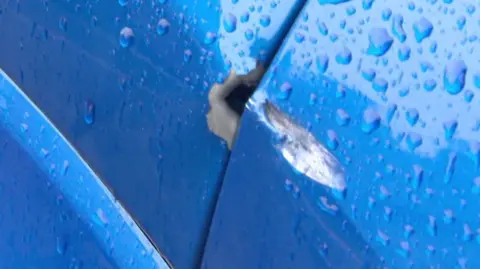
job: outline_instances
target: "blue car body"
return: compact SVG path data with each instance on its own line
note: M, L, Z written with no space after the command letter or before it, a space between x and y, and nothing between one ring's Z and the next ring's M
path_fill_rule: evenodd
M475 255L479 248L478 188L479 140L477 124L478 60L475 13L479 5L444 1L411 2L357 1L312 1L306 4L251 101L250 108L243 117L238 140L228 166L203 264L206 268L480 268L480 261ZM276 107L293 125L283 129L266 116L265 105L267 101ZM312 136L318 145L296 142L295 126ZM326 149L319 154L315 152L317 148ZM340 171L344 178L335 177Z
M0 248L0 268L239 268L478 268L480 261L475 256L479 239L478 207L480 147L477 92L480 84L477 29L478 3L443 0L418 3L410 1L250 0L181 1L166 0L70 1L0 2L0 67L2 71L0 109L2 117L0 172L4 175L0 191L5 200L0 222L9 237ZM208 91L215 83L222 84L232 70L242 76L260 64L268 69L242 117L236 142L230 154L224 142L209 131L205 115L209 110Z

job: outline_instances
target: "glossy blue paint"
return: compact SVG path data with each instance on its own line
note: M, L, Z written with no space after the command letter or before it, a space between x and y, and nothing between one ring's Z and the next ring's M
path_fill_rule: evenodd
M0 244L0 268L70 268L74 269L87 268L169 268L165 262L120 203L116 200L97 176L53 125L41 112L1 70L0 73L0 139L2 146L0 158L0 196L2 200L0 210L0 229L5 233Z
M480 184L478 173L480 154L478 124L478 70L480 55L477 33L480 28L476 19L480 4L457 1L312 1L307 3L251 102L267 98L307 130L337 158L343 166L346 183L344 192L334 191L293 170L277 149L274 132L262 121L261 112L249 111L243 120L238 142L234 147L207 246L203 268L361 268L363 259L369 261L371 266L394 268L480 268L480 260L475 256L479 249L480 228L478 191ZM369 248L373 256L362 259L361 248Z
M9 27L0 27L0 67L8 73L72 143L151 237L160 250L176 268L192 268L199 262L219 186L227 153L226 147L208 131L205 116L208 109L207 92L213 83L222 81L231 68L242 74L254 67L257 59L267 63L303 2L302 0L290 1L244 1L226 0L204 1L130 1L50 1L46 0L29 2L9 1L1 3L0 23Z
M208 240L202 265L203 269L226 268L353 268L366 269L378 263L378 258L373 250L366 251L367 244L358 232L354 224L346 221L348 213L339 211L333 213L321 209L319 205L324 197L328 203L335 204L335 199L326 189L295 173L272 144L275 140L268 128L260 123L256 114L249 111L243 117L238 140L232 153Z

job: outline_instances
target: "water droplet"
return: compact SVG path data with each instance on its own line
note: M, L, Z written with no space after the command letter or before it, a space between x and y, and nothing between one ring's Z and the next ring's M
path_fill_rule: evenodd
M338 88L337 86L336 95L335 93L336 98L344 98L346 95L346 88L344 87L339 84Z
M385 200L391 196L391 194L389 190L383 185L381 185L380 188L379 195L379 199L381 200Z
M453 211L451 209L448 209L444 210L444 217L443 219L445 224L450 224L454 222L455 218Z
M403 62L408 60L410 59L411 51L410 47L406 45L402 45L398 51L398 56L399 60Z
M406 139L407 145L410 151L413 151L421 145L422 145L423 141L422 137L418 133L412 132L408 134Z
M320 55L316 57L316 61L317 67L320 73L325 73L328 68L329 59L327 55L325 54L320 54Z
M466 10L467 8L467 12L470 16L471 15L476 11L476 7L472 4L468 4Z
M322 35L327 36L329 32L328 29L328 28L324 22L317 22L317 27L319 31Z
M393 117L397 110L398 106L395 104L389 104L387 108L386 115L386 120L389 124L393 118Z
M67 30L67 21L66 17L61 17L59 21L59 27L62 31L66 32Z
M428 257L429 257L433 256L436 252L436 248L434 246L430 245L428 245L425 251L425 252L427 256Z
M21 124L20 125L20 129L22 133L26 133L27 132L29 127L28 126L27 124L23 123Z
M240 21L243 23L245 23L249 21L250 15L248 12L244 12L240 17Z
M282 100L288 100L292 92L292 86L287 81L280 86L280 91L278 95L278 98Z
M464 27L466 23L466 19L465 16L461 16L458 18L457 19L456 23L459 30L463 30Z
M251 39L252 41L254 37L254 33L252 29L247 29L245 32L245 38L250 41Z
M217 39L217 35L215 33L211 32L207 32L204 39L204 43L207 45L213 44L216 40Z
M385 79L381 77L375 77L375 78L372 83L372 87L375 91L379 92L384 93L388 90L388 81Z
M463 241L467 242L472 240L473 238L473 233L469 225L468 224L464 224L463 227L463 235L462 237Z
M476 88L480 89L480 72L478 72L474 74L473 77L473 82Z
M409 243L405 241L401 241L400 244L399 248L397 248L396 252L403 257L407 258L408 257L410 256L411 250Z
M413 126L417 123L419 118L419 114L418 110L414 108L411 108L406 111L406 118L408 123L412 126Z
M70 164L67 160L64 160L62 168L62 175L66 175L68 171Z
M380 243L384 246L385 246L389 245L390 241L390 240L389 236L385 233L379 230L377 232L376 241Z
M260 18L260 25L264 27L268 27L270 25L271 21L271 19L269 15L262 15Z
M326 256L328 253L328 245L325 243L319 247L319 250L318 250L321 256Z
M408 225L408 224L404 226L404 237L405 239L409 239L414 232L414 227L412 225Z
M346 47L343 47L336 55L336 62L342 65L349 65L352 59L352 54L350 50Z
M393 211L390 207L385 207L384 210L384 220L388 222L390 222L392 217Z
M432 236L436 236L437 234L437 225L436 218L433 216L428 216L427 232Z
M470 149L469 155L470 157L474 162L476 168L479 168L480 164L480 142L476 141L472 141L474 142L471 142L469 147Z
M382 18L384 21L388 21L390 18L392 14L392 10L389 8L385 8L382 12Z
M223 24L224 28L227 33L231 33L235 31L237 27L237 20L236 16L231 13L227 13L229 14L226 14L223 20Z
M166 35L169 31L170 27L170 23L165 19L160 19L158 23L157 24L156 31L158 35L162 36Z
M347 112L346 112L342 109L338 109L336 115L336 120L339 125L342 126L348 125L348 124L350 121L350 117Z
M327 141L327 146L332 150L336 150L339 144L338 138L336 133L332 130L328 130L327 133L328 140Z
M375 70L374 70L370 68L366 69L365 68L362 72L362 77L368 81L373 81L374 77L375 79L376 74Z
M419 188L423 181L424 171L422 167L418 165L413 165L413 177L411 180L411 184L412 188L416 190L417 189Z
M57 237L56 240L56 250L58 254L63 255L65 254L67 247L67 242L64 237Z
M84 110L84 120L86 124L90 125L94 123L95 117L95 106L92 100L88 99L89 100L85 101Z
M382 56L388 51L393 43L393 39L390 36L385 28L372 28L370 32L368 37L369 41L369 46L367 50L367 53L371 55L378 56L376 57Z
M188 49L184 51L184 61L186 62L190 62L190 61L192 57L192 51Z
M301 43L305 40L305 35L303 33L299 32L295 32L294 35L294 40L298 43L300 44Z
M463 60L454 60L449 62L446 66L444 70L443 79L444 86L447 92L453 95L460 93L463 89L465 85L465 79L467 71L467 67Z
M369 108L365 110L363 114L362 129L364 132L369 134L376 130L380 125L381 119L377 112L370 108Z
M121 47L126 48L130 47L133 44L134 40L134 33L132 29L128 27L124 27L120 32L120 43Z
M436 80L432 79L426 79L424 82L423 87L426 91L430 92L434 90L436 88L437 84Z
M459 123L455 120L451 120L443 123L443 127L445 134L445 138L448 140L452 139L453 135L455 134L458 124Z
M107 226L109 222L108 218L104 211L100 208L96 210L96 217L95 219L97 223L103 226Z
M332 215L336 215L339 209L338 208L335 204L329 204L327 197L323 196L321 196L317 202L317 205L324 211Z
M419 44L421 42L426 38L428 38L431 34L433 30L433 26L431 22L424 17L422 17L422 18L414 23L413 28L415 35L416 40Z
M348 6L346 10L347 15L350 16L354 15L356 12L356 8L353 6Z
M403 24L404 20L402 15L398 14L396 16L395 14L392 20L392 30L393 34L401 43L405 42L405 41L407 37L406 33L403 27Z
M285 184L284 186L286 191L291 191L293 188L293 182L291 180L287 179L285 180Z
M365 10L370 10L374 2L374 0L362 0L362 8Z
M309 98L309 104L312 105L316 104L318 100L318 98L316 94L314 93L310 93Z
M368 207L369 209L373 209L374 208L376 204L376 200L374 198L370 197L368 199Z
M50 154L50 152L46 149L42 148L40 151L40 155L41 154L43 158L47 158Z
M464 99L467 103L471 103L474 97L475 96L473 92L469 90L466 90L464 93Z
M453 176L455 169L456 162L457 158L457 155L454 153L450 153L449 156L445 173L444 180L445 183L449 183L451 180Z

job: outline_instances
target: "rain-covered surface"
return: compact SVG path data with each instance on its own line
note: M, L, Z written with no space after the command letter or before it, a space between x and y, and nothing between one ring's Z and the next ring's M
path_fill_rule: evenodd
M79 218L76 212L48 176L35 162L29 154L13 139L9 133L2 128L0 132L0 143L2 147L0 153L0 227L3 235L0 244L0 268L104 268L109 269L117 267L98 243L86 224Z
M29 100L5 73L0 70L0 209L0 228L3 232L0 244L0 268L23 268L28 269L58 268L79 269L83 268L102 269L124 268L141 269L164 269L169 268L163 259L123 207L112 195L97 176L52 124Z
M480 219L478 214L480 182L478 171L480 158L479 103L477 97L480 86L479 65L480 55L478 14L480 3L470 1L381 1L377 0L349 1L326 1L312 0L307 3L252 100L267 99L293 122L307 131L337 159L344 170L346 191L341 193L301 173L276 150L277 134L264 121L263 114L254 109L247 112L242 121L237 143L232 154L213 224L204 264L205 268L253 268L371 268L375 266L391 268L480 268L480 260L476 256L480 249ZM361 256L367 249L372 257Z
M97 0L25 1L8 0L0 2L0 67L9 75L76 148L151 237L154 242L176 268L191 268L199 262L228 150L221 140L209 132L205 116L208 110L207 93L214 82L222 82L232 68L240 74L248 71L255 66L257 59L267 63L285 33L288 22L293 20L303 0L280 0L216 0L212 1L194 0L139 0L101 1Z
M237 142L231 156L224 183L215 214L202 266L203 269L224 268L330 268L353 269L372 269L382 262L373 249L367 250L368 242L362 237L353 223L347 221L349 212L342 212L336 204L336 200L329 188L297 172L276 148L277 135L261 121L256 113L247 110L243 117Z
M436 268L480 268L480 260L473 255L480 250L480 226L479 209L480 122L477 95L480 88L478 22L479 2L455 0L395 1L380 0L308 0L252 101L268 100L268 106L253 106L244 116L236 145L232 154L203 261L203 268ZM240 74L250 71L259 59L265 63L271 59L290 21L304 1L233 0L197 1L152 0L88 1L8 1L0 2L0 65L66 136L132 214L176 268L193 268L199 261L227 156L226 146L208 130L204 114L208 111L207 94L213 83L221 83L232 68ZM45 210L46 233L42 233L46 250L37 254L53 253L52 266L77 265L85 258L96 260L83 263L89 268L115 266L122 268L161 268L165 265L135 224L86 165L36 109L27 114L4 105L20 102L7 96L1 103L4 123L0 138L10 143L2 149L18 156L4 160L30 166L32 175L11 165L0 166L6 178L23 178L5 187L15 189L33 175L40 182L53 182L50 189L34 192L46 204L31 204L31 218ZM20 236L6 241L6 245L30 240L30 222L14 227ZM27 217L5 205L12 222ZM85 229L84 240L77 243L71 227ZM80 215L56 225L53 215ZM44 268L33 255L19 262ZM93 257L83 257L79 251L90 243ZM12 199L27 206L33 198L19 196ZM55 154L55 142L69 149ZM88 181L96 188L78 187ZM54 181L62 177L75 177L69 181ZM4 261L14 263L16 258L8 256Z

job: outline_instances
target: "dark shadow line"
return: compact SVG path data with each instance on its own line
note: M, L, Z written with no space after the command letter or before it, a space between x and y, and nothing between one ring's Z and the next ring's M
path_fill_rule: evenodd
M214 217L220 195L223 189L226 174L229 164L231 155L231 151L228 151L222 165L222 169L219 175L218 182L216 187L208 210L207 221L202 230L206 231L202 234L201 245L199 252L196 256L196 268L201 269L205 254L206 249L210 235ZM297 4L287 17L285 18L286 24L281 28L284 30L276 35L282 36L272 49L274 53L270 54L271 56L264 60L266 69L270 66L278 52L282 47L286 37L299 16L301 11L306 4L306 0L304 0ZM239 100L244 102L241 109L242 115L249 98L254 94L256 87L253 90L248 89L249 96L245 100ZM237 88L232 95L231 98L239 99L244 99L236 96L235 92L238 92ZM245 84L238 88L244 88L243 92L245 92ZM235 105L233 103L229 102L231 105ZM241 124L239 124L239 129L241 128ZM239 111L233 107L237 112ZM233 151L234 146L232 148Z

